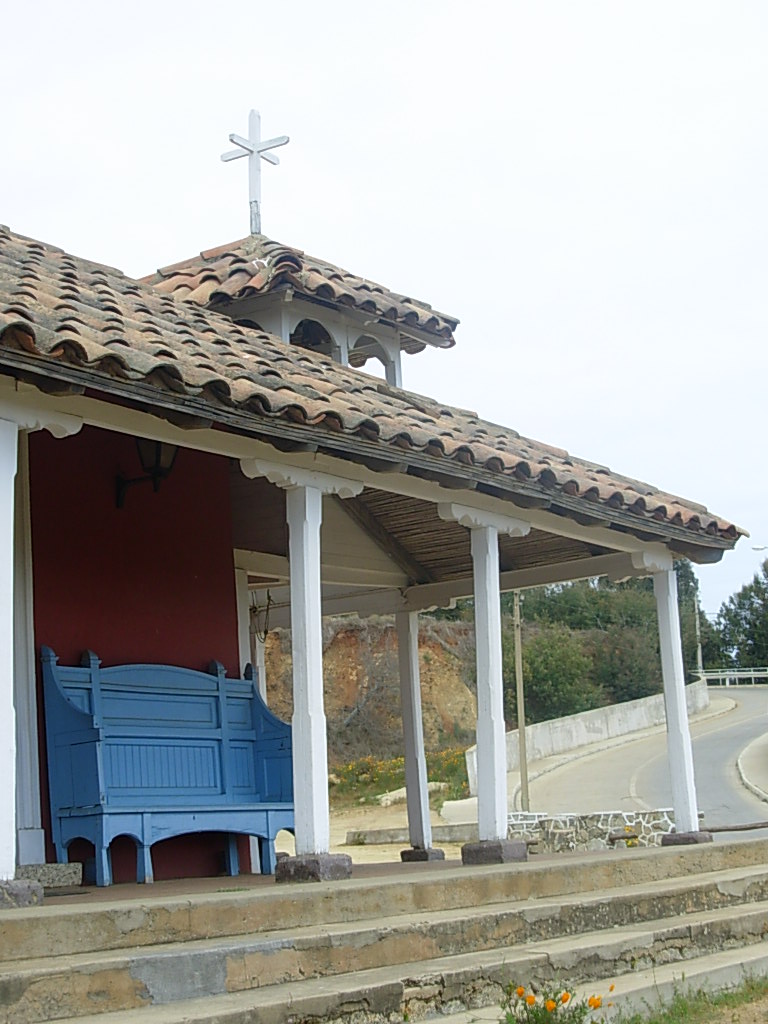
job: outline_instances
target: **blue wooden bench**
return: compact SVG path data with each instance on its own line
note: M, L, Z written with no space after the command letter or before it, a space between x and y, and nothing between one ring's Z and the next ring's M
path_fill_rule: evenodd
M222 665L213 662L209 673L162 665L127 665L105 668L92 652L85 653L80 667L61 667L52 649L42 647L42 660L53 837L59 862L67 862L69 845L78 837L91 841L96 849L96 884L111 885L110 843L116 836L129 835L137 843L137 881L153 882L151 846L162 839L189 833L218 832L227 834L227 869L232 876L239 872L237 836L242 834L258 838L262 874L275 872L274 839L280 829L294 829L291 741L291 727L271 714L256 689L250 665L244 679L227 679Z

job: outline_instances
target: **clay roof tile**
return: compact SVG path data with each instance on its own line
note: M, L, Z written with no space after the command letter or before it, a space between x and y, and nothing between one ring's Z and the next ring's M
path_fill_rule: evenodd
M167 395L194 399L212 420L234 412L243 419L238 428L258 432L260 418L282 418L308 431L315 443L334 438L334 450L344 458L346 444L364 444L379 458L396 448L398 461L416 460L420 473L433 462L438 471L497 487L536 489L550 502L558 502L562 514L578 516L580 507L601 508L608 523L616 517L644 532L676 530L689 536L692 544L732 545L742 531L696 504L567 453L564 449L522 437L514 430L482 420L475 412L451 407L398 388L313 353L288 345L264 332L239 325L202 306L176 301L180 291L190 295L193 281L201 296L211 281L233 293L280 266L294 277L310 258L259 238L203 253L203 267L180 264L157 273L150 285L135 281L110 268L80 260L0 227L0 363L13 354L7 373L23 359L26 374L55 375L59 366L80 373L85 384L108 394L116 380L142 382L142 403L151 405L151 389L156 389L159 409L167 407ZM331 282L357 303L380 300L384 290L336 268L312 264L312 288ZM449 327L457 323L387 292L384 296L403 319L415 315Z

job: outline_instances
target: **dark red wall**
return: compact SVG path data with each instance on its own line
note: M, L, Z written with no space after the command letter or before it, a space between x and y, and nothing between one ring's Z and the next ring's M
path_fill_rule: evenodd
M128 488L123 508L115 508L116 476L120 473L129 478L142 475L134 438L86 427L78 435L57 441L45 432L30 435L30 466L35 632L37 651L42 643L52 647L63 665L78 664L82 651L93 649L105 665L143 662L173 664L204 671L212 659L223 662L230 676L241 676L238 660L236 601L233 564L229 467L227 459L181 449L170 476L155 494L149 482ZM152 850L156 878L215 874L223 856L224 838L216 834L172 839ZM124 837L113 844L113 875L117 882L135 880L135 849ZM41 784L49 859L56 859L50 841L45 744L41 742ZM72 849L73 859L88 859L90 844L81 842ZM241 860L248 869L247 844L243 844Z
M115 480L119 472L129 478L142 475L134 438L86 427L78 435L58 441L43 431L30 436L30 462L36 643L51 646L64 664L78 664L81 652L90 647L105 663L158 662L205 670L212 659L222 661L230 675L239 675L236 604L233 565L228 460L181 448L170 476L155 494L149 482L128 488L123 509L115 508Z

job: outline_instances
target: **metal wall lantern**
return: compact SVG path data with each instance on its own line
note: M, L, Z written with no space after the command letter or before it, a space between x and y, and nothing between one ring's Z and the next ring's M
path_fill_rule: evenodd
M136 438L137 451L144 475L139 477L128 479L119 474L116 479L116 506L122 509L128 487L147 481L151 482L155 492L159 492L160 482L169 476L174 464L178 451L178 446L154 440L142 438Z

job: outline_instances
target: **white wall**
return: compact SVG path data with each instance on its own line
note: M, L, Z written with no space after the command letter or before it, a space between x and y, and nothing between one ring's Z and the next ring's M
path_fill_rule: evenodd
M649 697L613 705L562 718L526 726L526 742L528 762L533 761L604 740L624 735L665 723L665 711L663 693ZM709 703L706 680L698 680L686 687L687 706L689 715L705 709ZM516 729L506 734L506 750L507 772L519 769L519 747ZM471 747L465 753L471 794L476 794L476 747Z

